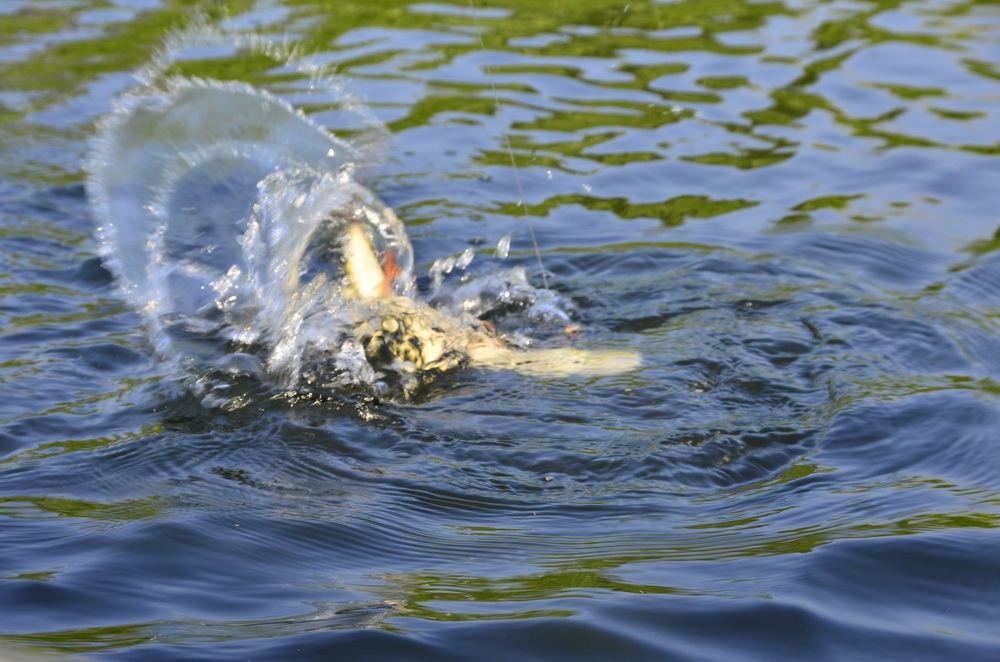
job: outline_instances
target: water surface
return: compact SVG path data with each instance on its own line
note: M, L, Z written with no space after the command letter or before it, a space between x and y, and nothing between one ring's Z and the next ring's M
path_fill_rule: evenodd
M387 402L356 393L294 398L250 383L231 406L207 406L158 357L139 313L130 307L99 258L82 165L94 127L172 31L190 25L193 2L147 0L15 2L0 5L0 647L22 654L72 654L110 659L511 659L997 659L1000 610L1000 199L1000 7L988 1L748 2L737 0L619 3L595 1L472 3L232 1L204 16L205 30L256 31L274 48L204 47L174 64L178 75L242 81L267 90L348 138L341 97L285 63L289 48L345 78L390 134L366 182L406 223L420 275L437 259L477 248L469 274L484 274L501 262L489 249L509 234L513 245L503 268L523 266L536 288L542 284L527 231L534 227L548 281L592 345L638 349L643 368L614 377L542 379L475 369L448 375L411 401Z

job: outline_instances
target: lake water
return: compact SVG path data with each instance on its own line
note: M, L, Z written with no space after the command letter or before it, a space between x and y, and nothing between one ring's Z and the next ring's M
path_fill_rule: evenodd
M93 656L102 659L697 660L1000 659L1000 5L989 1L638 1L342 2L309 0L215 2L199 20L183 0L3 0L0 8L0 656ZM338 95L289 63L289 56L347 78L376 130L366 182L406 223L423 292L434 260L476 249L467 278L522 265L535 288L545 289L528 230L536 235L547 284L583 332L574 344L640 351L643 367L613 376L548 378L472 367L447 375L407 400L351 390L318 395L240 382L222 400L208 401L158 353L147 326L100 259L83 166L96 125L175 30L220 36L171 60L173 74L246 82L300 108L318 124L357 140ZM492 248L509 235L512 243L506 261Z

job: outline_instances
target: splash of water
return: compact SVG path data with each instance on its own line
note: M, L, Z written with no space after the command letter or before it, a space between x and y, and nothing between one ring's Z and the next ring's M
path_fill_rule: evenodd
M400 272L392 283L397 296L414 297L413 254L402 222L359 181L375 158L372 141L350 143L334 136L279 97L243 83L169 76L170 62L181 58L183 44L219 43L221 36L201 26L193 36L173 37L155 63L141 71L138 86L123 97L100 126L87 165L89 193L98 223L99 249L126 300L143 315L157 352L185 375L202 379L208 371L248 374L286 388L308 385L378 384L380 376L368 362L352 331L372 312L345 295L342 243L345 228L354 222L365 225L379 253L392 252ZM475 255L472 251L436 261L431 271L442 306L457 318L488 315L502 302L539 303L521 271L441 289L448 272L466 270ZM343 107L354 109L366 127L380 133L370 113L349 96ZM328 94L342 94L342 81L329 81ZM308 67L312 88L326 80ZM329 373L317 377L315 356ZM540 304L558 312L554 301ZM241 46L261 47L251 40Z

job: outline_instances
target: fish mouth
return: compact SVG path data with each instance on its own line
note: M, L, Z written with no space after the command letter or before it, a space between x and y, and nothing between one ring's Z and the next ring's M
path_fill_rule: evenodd
M343 242L344 265L348 283L348 292L359 299L367 301L378 299L388 299L394 295L396 281L403 271L399 264L395 253L391 248L387 248L380 260L371 237L360 223L354 222L348 226Z

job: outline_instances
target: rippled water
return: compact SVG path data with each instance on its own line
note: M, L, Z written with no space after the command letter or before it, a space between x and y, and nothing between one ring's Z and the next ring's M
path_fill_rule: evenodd
M392 134L366 182L406 223L419 273L474 246L473 278L492 268L491 246L512 235L508 267L524 266L536 288L541 282L527 230L534 227L549 284L585 331L582 343L641 351L643 368L617 377L547 379L471 368L446 376L415 401L388 403L350 392L322 398L276 394L247 383L240 408L206 407L158 357L142 321L101 263L81 165L97 121L148 65L170 31L191 24L191 3L174 0L9 1L0 6L0 649L3 655L77 654L112 659L272 659L340 657L418 659L996 659L1000 653L1000 193L1000 8L993 2L600 2L380 3L233 0L203 18L207 30L256 30L269 49L208 45L176 62L177 75L247 82L301 108L317 123L352 138L339 98L284 62L289 50L345 77Z

